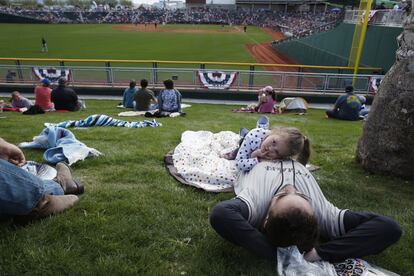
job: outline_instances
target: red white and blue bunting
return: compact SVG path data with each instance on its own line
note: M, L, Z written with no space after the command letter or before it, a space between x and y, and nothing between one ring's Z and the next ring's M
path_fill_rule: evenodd
M66 78L67 82L71 80L71 70L66 68L64 69L49 68L33 67L32 69L33 73L36 78L36 79L41 80L45 78L48 78L51 82L52 83L57 83L59 78L64 77L62 78Z
M238 72L231 72L227 73L222 71L198 71L198 75L201 83L202 83L205 88L212 89L228 89L233 84L236 79Z

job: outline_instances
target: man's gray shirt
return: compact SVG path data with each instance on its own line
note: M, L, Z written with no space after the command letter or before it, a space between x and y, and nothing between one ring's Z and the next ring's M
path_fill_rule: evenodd
M301 164L292 160L284 160L286 161L266 162L259 162L249 173L241 173L235 185L235 191L237 196L248 205L249 211L249 216L248 220L250 224L259 229L267 214L270 203L274 195L287 185L292 185L300 192L310 197L312 206L319 225L321 236L328 238L332 238L340 236L345 233L343 221L344 210L339 209L326 199L316 181L310 172Z

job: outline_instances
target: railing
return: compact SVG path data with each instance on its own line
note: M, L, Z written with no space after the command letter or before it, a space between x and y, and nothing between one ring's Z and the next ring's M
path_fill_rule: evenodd
M289 92L321 94L332 93L342 93L346 85L352 82L354 75L350 74L297 72L293 71L234 70L212 69L176 68L140 67L120 67L72 66L68 67L64 66L55 66L54 69L61 69L70 70L71 76L70 85L74 86L93 87L112 87L127 86L131 79L147 79L150 83L150 87L157 88L162 87L163 80L168 79L174 80L175 86L179 88L185 88L199 91L204 90L208 91L204 86L199 77L199 71L217 71L228 74L237 73L236 79L228 91L254 91L265 86L270 85L280 92ZM13 65L0 65L0 82L3 85L35 85L39 81L34 73L34 65L27 65L15 64ZM382 76L370 74L357 75L356 80L355 89L358 93L365 94L372 94L371 82L375 79L382 78ZM44 68L52 68L49 66L40 66Z
M405 12L402 10L375 10L375 14L369 19L369 25L375 25L395 27L402 27L405 16ZM359 13L359 10L348 10L345 12L344 23L350 23L355 24L358 22L362 22L362 17L363 12ZM360 14L361 16L357 16Z

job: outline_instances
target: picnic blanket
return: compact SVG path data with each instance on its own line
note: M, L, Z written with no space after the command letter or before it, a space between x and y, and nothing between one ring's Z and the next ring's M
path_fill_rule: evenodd
M23 112L27 110L27 108L17 108L9 107L5 107L4 106L3 111L16 112Z
M45 123L45 126L55 126L63 128L76 127L85 127L104 126L123 127L132 128L155 127L161 126L163 125L155 120L156 119L151 120L147 120L135 122L124 121L122 120L116 119L107 115L99 114L94 114L96 115L91 115L86 118L82 120L76 120L78 121L71 120L58 123Z
M175 149L166 154L164 160L167 169L173 177L181 183L199 188L209 192L231 192L239 173L235 161L224 158L239 147L240 135L230 131L223 131L218 133L214 133L207 131L185 131L182 135L180 144L175 147ZM306 167L311 171L316 171L319 167L308 164Z
M232 108L232 112L239 113L252 113L269 114L279 114L276 112L267 113L259 112L257 111L253 105L253 107L247 106L248 107L244 107L233 109Z
M127 111L118 113L118 116L125 117L143 116L148 112L154 113L159 109L154 109L156 110L148 111ZM181 104L181 109L187 108L192 106L188 104L187 104ZM176 117L176 113L179 115L178 111L170 114L170 117Z
M168 170L177 180L184 184L193 186L211 192L228 192L233 191L233 185L238 173L234 160L229 160L219 157L223 154L238 147L238 143L240 139L239 135L230 131L223 131L215 134L208 131L185 131L182 135L180 144L175 148L173 154L172 152L165 157L165 162Z
M64 161L71 165L76 162L91 156L98 156L103 154L95 149L87 147L85 144L77 140L72 132L63 128L55 126L48 126L39 135L34 137L32 142L21 142L18 146L22 148L46 149L43 155L44 160L49 163L54 164Z

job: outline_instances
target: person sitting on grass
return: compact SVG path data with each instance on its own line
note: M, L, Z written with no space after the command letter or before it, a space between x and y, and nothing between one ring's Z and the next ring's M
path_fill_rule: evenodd
M51 100L54 104L55 109L57 110L78 111L82 107L82 103L79 100L77 95L73 89L71 88L66 87L67 83L67 82L66 78L60 78L58 81L58 87L53 90L51 94Z
M309 139L300 132L297 128L287 127L277 127L270 130L260 128L256 128L247 133L238 151L236 158L236 165L239 170L243 172L247 172L260 162L267 161L278 160L295 159L305 166L308 161L310 154L310 146Z
M129 84L129 88L126 88L123 93L123 99L122 103L125 108L133 108L134 106L133 102L134 100L134 96L137 91L136 85L136 81L135 80L131 80Z
M22 151L16 146L5 141L0 137L0 217L3 218L13 217L18 223L24 223L43 218L60 213L74 206L80 200L75 194L81 194L84 190L82 185L73 179L69 167L63 163L58 163L56 167L57 173L55 180L44 180L20 168L26 163L26 159Z
M164 81L164 83L165 89L161 90L158 96L158 105L159 111L161 114L177 112L181 112L181 93L176 89L174 89L174 84L172 80L169 79Z
M158 108L157 101L152 90L147 89L148 83L147 79L142 79L140 83L141 87L135 94L134 97L134 110L139 111L145 111L154 110Z
M10 100L12 109L13 108L26 108L28 109L33 105L31 101L24 97L17 91L13 91L11 95L11 99Z
M337 99L333 109L325 111L328 118L334 118L342 120L348 120L352 121L359 120L359 113L361 109L361 104L360 100L357 95L353 93L353 86L347 86L345 89L347 95L342 95Z
M266 86L266 87L260 90L259 92L258 101L257 112L262 113L274 113L275 111L274 106L276 103L276 94L271 86Z
M326 199L320 187L310 172L299 162L292 160L283 160L270 162L266 159L260 160L250 171L240 174L234 185L236 198L217 203L212 210L210 216L210 224L217 233L225 239L252 252L257 255L268 259L274 262L277 257L277 248L296 245L307 261L318 261L339 262L349 258L358 258L379 253L399 240L402 232L400 226L391 218L367 212L356 212L346 209L339 209ZM320 237L326 242L319 242Z
M35 95L35 105L37 105L44 111L50 111L54 110L54 105L51 100L51 96L52 90L49 86L50 86L50 80L46 78L45 78L41 80L41 85L36 86L34 91Z

